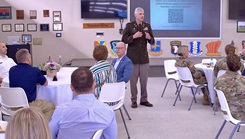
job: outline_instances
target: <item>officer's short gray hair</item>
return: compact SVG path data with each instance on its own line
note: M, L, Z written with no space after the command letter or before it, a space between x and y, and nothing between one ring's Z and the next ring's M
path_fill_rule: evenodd
M135 8L135 14L139 12L144 12L144 9L140 7L136 7L138 8Z

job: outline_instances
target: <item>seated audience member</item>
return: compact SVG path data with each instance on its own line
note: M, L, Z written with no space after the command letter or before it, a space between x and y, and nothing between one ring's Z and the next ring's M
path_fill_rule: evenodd
M25 92L30 106L32 106L40 108L42 112L43 112L49 122L51 116L52 116L55 106L51 103L47 101L43 100L36 100L36 94L37 96L36 88L37 84L43 85L46 86L48 85L48 82L39 69L30 65L32 60L29 51L26 49L19 49L16 54L16 58L18 63L17 65L10 68L9 75L10 87L19 87L23 88Z
M133 70L133 66L132 62L125 54L126 50L126 46L124 42L118 42L116 46L116 51L118 58L115 58L112 62L112 64L116 70L117 76L117 82L122 82L123 80L126 84L128 82L131 76Z
M7 49L6 45L2 42L0 40L0 85L2 82L3 78L8 77L9 73L9 69L13 66L17 64L12 60L14 59L8 58L9 57L5 54L7 54Z
M240 58L243 60L245 60L245 40L243 40L242 43L242 50L240 54Z
M93 76L92 72L88 69L84 68L78 68L72 73L71 78L71 89L74 94L74 99L70 102L57 106L49 124L50 126L53 138L62 139L91 139L94 134L97 130L103 129L102 137L105 139L116 139L117 133L117 126L115 114L113 110L109 108L109 106L98 100L94 96L92 92L95 86L95 84L93 80Z
M223 91L224 94L227 100L232 116L236 119L243 121L245 121L245 77L239 74L238 72L241 66L241 64L239 56L235 54L230 54L226 57L226 61L228 69L225 74L221 75L217 80L214 86L218 89L222 91Z
M214 69L214 76L217 77L219 71L222 70L227 70L226 62L227 58L227 56L221 59L215 64ZM227 46L226 44L225 51L226 55L233 54L235 54L235 48L232 44L228 44ZM242 64L240 69L241 73L242 73L244 69L244 65ZM242 60L238 60L241 61L242 63Z
M197 84L202 84L207 83L206 77L201 73L203 72L198 71L195 67L193 62L192 61L188 59L189 53L188 46L184 45L181 45L178 49L177 54L180 56L178 60L176 61L175 66L178 67L187 67L189 68L192 75L193 79L196 85ZM209 102L208 93L205 88L203 88L201 89L204 95L203 96L203 100L202 104L205 105L209 105Z
M48 123L41 111L39 109L35 108L31 107L33 108L23 108L19 110L11 117L9 122L8 123L5 136L5 139L52 139L52 137L50 129L48 125Z
M96 61L97 61L94 66L93 65L90 69L93 74L94 81L96 84L94 93L97 98L98 98L102 87L104 83L110 83L117 82L117 75L115 70L113 66L107 61L108 53L107 47L102 45L98 45L100 46L96 46L93 51L93 56Z

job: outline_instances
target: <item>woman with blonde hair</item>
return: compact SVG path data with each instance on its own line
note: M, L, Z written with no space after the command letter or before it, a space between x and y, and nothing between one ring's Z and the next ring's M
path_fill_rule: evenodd
M11 117L7 126L5 137L5 139L52 139L51 133L50 129L48 125L48 122L44 117L42 113L39 109L32 107L28 108L24 108L19 110Z

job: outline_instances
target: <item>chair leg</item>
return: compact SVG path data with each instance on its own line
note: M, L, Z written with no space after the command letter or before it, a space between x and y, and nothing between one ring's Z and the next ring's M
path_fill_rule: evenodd
M171 80L169 78L166 83L163 91L161 96L162 98L164 94L169 81Z
M218 138L224 127L226 123L226 120L224 120L224 121L216 136L215 139L219 139Z
M205 86L206 93L207 92L209 93L207 94L209 99L210 105L212 107L214 114L215 115L216 115L215 110L216 109L218 108L216 108L217 106L215 102L213 103L212 103L209 90L208 91L208 86Z
M237 132L239 132L241 126L239 125Z
M177 95L174 103L173 106L175 106L177 100L180 96L181 88L182 90L182 86L181 84L178 90L177 88Z
M177 80L173 80L175 81L176 89L175 95L177 95L177 91L180 85L180 83L177 84L178 81Z
M131 120L131 118L124 104L123 103L123 107L125 111L125 112L127 115L129 120Z
M197 102L195 96L199 88L196 88L196 90L194 94L193 89L192 87L191 89L193 96L193 98L190 105L188 109L190 112L191 107L193 103L194 100L196 104Z
M129 138L130 138L129 133L127 128L126 123L124 119L124 118L121 108L119 108L120 113L125 127L128 137Z
M195 95L197 92L199 88L196 88L195 94L193 88L191 88L192 94L193 94L193 98L195 101L196 104L197 102L195 96Z
M175 94L176 96L178 92L178 88L179 89L181 84L179 83L176 90ZM181 102L181 96L179 94L179 99Z

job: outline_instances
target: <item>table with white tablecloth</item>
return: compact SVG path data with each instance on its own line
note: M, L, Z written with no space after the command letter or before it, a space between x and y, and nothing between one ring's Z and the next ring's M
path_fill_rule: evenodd
M37 95L36 99L47 100L51 102L56 105L58 105L72 100L73 98L73 93L70 87L71 81L71 75L74 70L78 68L76 67L62 67L58 73L57 71L57 81L52 81L52 78L48 77L46 77L48 81L48 85L46 86L37 85ZM2 85L4 87L8 87L9 85L9 79L4 77Z
M209 93L210 93L210 98L212 103L216 102L215 101L216 91L215 93L214 86L215 77L214 74L213 67L206 67L208 66L203 64L199 63L201 64L195 64L196 69L203 71L207 80Z

